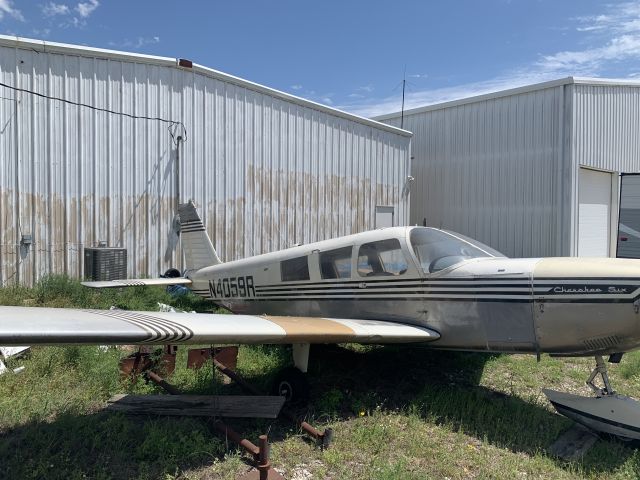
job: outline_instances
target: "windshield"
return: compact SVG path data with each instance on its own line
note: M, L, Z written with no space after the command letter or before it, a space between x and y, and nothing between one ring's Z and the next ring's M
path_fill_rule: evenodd
M426 227L418 227L411 230L410 235L410 242L423 270L431 273L436 272L468 259L484 257L504 257L501 253L481 243L464 236Z

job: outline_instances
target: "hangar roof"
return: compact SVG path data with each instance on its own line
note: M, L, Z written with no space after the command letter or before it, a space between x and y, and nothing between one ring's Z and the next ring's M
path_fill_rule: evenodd
M171 67L178 67L178 59L105 49L76 45L66 44L26 38L16 36L0 35L0 46L34 50L38 52L42 52L88 56L98 58L113 59ZM327 106L259 84L194 63L191 69L181 69L197 73L282 99L286 101L362 124L408 137L412 136L411 132L370 119Z
M629 86L640 87L640 80L579 77L567 77L539 83L524 86L450 101L404 110L404 116L425 112L443 109L497 98L510 96L565 85L574 84L600 86ZM373 117L376 121L382 121L400 117L401 111Z

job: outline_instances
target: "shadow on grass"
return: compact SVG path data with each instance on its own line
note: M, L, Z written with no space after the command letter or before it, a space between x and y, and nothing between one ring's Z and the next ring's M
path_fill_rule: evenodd
M344 419L375 410L408 412L465 433L495 446L530 455L549 455L559 467L575 471L577 464L584 473L591 474L609 473L626 461L636 450L620 442L601 440L580 461L569 463L550 456L548 449L561 433L572 426L573 422L549 410L544 395L540 392L539 396L526 399L504 394L479 385L486 362L498 355L493 354L435 351L423 347L389 346L366 352L358 352L331 346L316 348L310 364L314 366L312 390L314 412L319 419L324 414Z
M311 412L317 423L324 418L347 419L374 410L407 412L463 432L490 444L516 452L546 455L546 449L572 422L547 410L541 397L525 400L499 393L478 385L485 365L492 355L471 353L437 352L425 348L404 346L364 347L357 351L337 346L312 347L310 380L312 397ZM0 478L157 478L211 465L223 458L232 448L202 418L164 417L129 417L119 414L98 412L86 415L67 413L58 416L50 422L29 423L0 434ZM601 441L576 465L585 473L597 476L609 473L628 459L633 450L612 442ZM298 430L283 421L232 419L229 424L251 440L268 431L272 442L285 438ZM211 384L211 377L202 372L183 384L189 387L183 393L241 393L236 385ZM275 371L251 374L250 381L264 390ZM289 358L285 348L276 347L276 361ZM575 473L576 463L566 464L558 460L557 465ZM234 468L243 467L238 460ZM180 377L171 380L180 383Z
M0 479L87 479L133 478L140 479L173 478L186 471L201 469L219 462L235 452L243 453L232 441L224 438L213 426L214 419L205 419L201 417L175 417L140 415L127 416L121 413L100 410L89 414L62 413L50 422L34 422L0 433ZM226 423L246 438L257 444L259 435L268 432L271 441L282 440L291 432L289 425L275 425L276 419L225 419ZM199 385L193 393L240 394L236 385L224 386L217 384L211 392ZM246 471L250 462L248 457L238 455L236 463L227 467L227 476L234 478L235 470Z
M46 349L35 348L24 375L4 378L3 394L10 396L12 389L32 392L24 405L10 398L0 398L0 406L23 411L25 416L16 427L0 429L0 479L83 478L99 479L114 478L172 478L184 471L197 470L220 462L227 454L232 453L231 461L222 462L215 471L232 477L236 469L246 470L233 443L227 442L204 418L186 417L131 416L100 410L101 401L115 391L133 393L161 393L160 389L140 379L134 383L117 381L116 354L112 351L104 352L88 347L50 347ZM169 380L184 389L184 393L199 394L215 394L240 393L238 386L212 382L212 370L210 366L197 371L179 368ZM237 423L234 418L229 424L256 444L259 434L265 433L274 420L245 420ZM65 378L67 382L76 382L66 393L61 387L47 391L48 378L59 376L65 368L76 374ZM96 397L96 408L92 409L77 398L78 386L89 389ZM97 386L95 381L99 376L116 377L116 381ZM11 425L15 417L5 415L7 425ZM181 360L180 365L186 364L186 349ZM283 432L272 438L285 438ZM43 364L52 366L44 369Z
M159 418L129 417L104 412L88 415L62 414L50 423L34 423L25 425L6 433L0 437L0 476L7 479L72 478L159 478L166 474L174 474L179 470L210 464L225 453L223 441L209 432L205 423L189 418Z

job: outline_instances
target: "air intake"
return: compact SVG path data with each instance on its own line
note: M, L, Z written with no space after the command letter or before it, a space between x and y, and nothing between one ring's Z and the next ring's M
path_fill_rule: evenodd
M594 351L610 349L617 346L620 342L620 338L614 335L613 336L601 337L588 339L583 341L584 344L587 349Z
M125 248L98 247L84 248L84 278L96 281L101 280L117 280L127 278L127 252Z

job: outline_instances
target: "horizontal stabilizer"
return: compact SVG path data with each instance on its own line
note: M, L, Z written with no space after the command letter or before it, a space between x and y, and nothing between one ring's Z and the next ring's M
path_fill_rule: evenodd
M118 310L86 310L26 307L0 307L0 345L74 344L231 344L344 343L403 343L428 342L441 338L438 333L427 328L397 323L372 320L334 319L310 317L292 317L210 314L197 314L166 312L138 312Z
M181 243L185 258L185 266L188 271L222 263L215 250L204 225L192 201L187 203L178 205L178 211L180 222L180 227Z
M183 285L190 285L193 283L190 279L182 277L178 277L174 278L164 278L142 279L129 279L105 281L89 281L81 282L83 286L94 288L109 288L126 287L149 286L160 286Z

